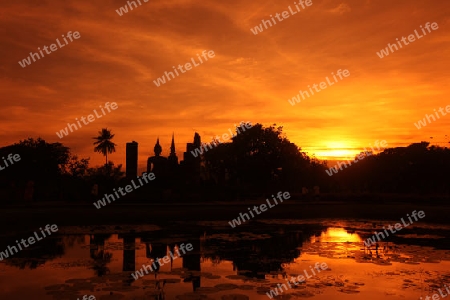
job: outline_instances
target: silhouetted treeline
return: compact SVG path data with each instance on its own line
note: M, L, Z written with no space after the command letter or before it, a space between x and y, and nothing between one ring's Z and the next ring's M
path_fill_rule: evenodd
M450 191L450 149L434 146L429 146L429 142L413 143L406 147L389 148L376 155L366 157L366 158L341 170L336 174L332 176L334 189L335 191L349 190L357 192L399 193L446 194Z
M289 141L283 133L282 128L275 125L264 127L260 124L255 124L251 128L232 137L229 143L218 143L200 156L200 179L196 184L187 178L191 175L178 172L163 178L158 178L126 196L130 201L151 201L242 200L254 197L266 197L278 191L288 191L292 194L301 194L307 188L311 192L314 186L320 187L320 193L332 193L349 192L360 193L447 194L449 190L450 149L433 146L426 142L416 143L406 147L389 148L376 155L369 156L331 176L324 171L328 169L325 162L309 157L297 146ZM0 197L2 203L28 201L66 200L71 201L94 201L102 198L105 193L112 193L114 188L123 187L129 183L125 177L120 165L116 166L111 162L96 168L89 168L89 158L80 159L60 143L48 143L41 139L29 139L0 149L0 156L5 158L10 154L19 154L21 160L0 171Z
M40 139L35 140L30 138L13 145L1 148L0 151L0 156L5 158L10 154L20 154L20 161L9 166L0 172L0 176L1 196L7 201L12 201L23 198L26 190L33 190L33 196L35 199L54 198L58 192L58 186L61 182L61 176L63 173L61 167L68 162L70 155L69 148L65 147L59 143L48 144L44 140Z
M0 148L0 156L5 158L10 154L20 154L20 161L9 166L0 172L0 197L4 202L29 201L68 200L92 199L92 188L94 184L98 184L99 192L114 188L123 176L120 164L117 168L111 163L99 168L89 168L89 159L78 159L77 155L72 155L68 147L64 147L61 143L48 143L39 138L35 139L30 138L7 147Z
M265 128L259 123L249 129L232 137L232 142L220 144L204 154L204 164L208 182L218 188L236 190L239 196L245 196L249 194L259 194L263 193L269 195L281 190L300 191L303 186L311 187L326 182L325 163L309 157L298 147L284 136L281 127L272 126Z

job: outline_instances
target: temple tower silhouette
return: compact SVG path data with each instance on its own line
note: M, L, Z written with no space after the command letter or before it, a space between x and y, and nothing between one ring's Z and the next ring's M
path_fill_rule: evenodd
M165 176L167 172L167 158L161 156L162 151L162 147L159 143L159 136L156 143L154 147L154 151L155 155L151 157L148 158L147 165L147 172L152 172L155 174L156 178L163 176Z
M174 138L174 133L172 136L172 140L170 150L170 154L168 158L169 164L170 162L171 167L179 165L178 164L178 157L176 155L175 145Z
M138 171L138 143L134 141L133 142L127 143L126 144L126 178L129 179L133 179L137 177Z

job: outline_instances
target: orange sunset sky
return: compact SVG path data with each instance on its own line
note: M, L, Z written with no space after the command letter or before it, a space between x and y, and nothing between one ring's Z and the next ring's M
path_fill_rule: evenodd
M108 157L117 164L125 164L125 143L134 140L139 143L139 163L142 170L159 135L164 157L168 155L172 131L175 135L178 156L181 161L187 142L192 142L195 130L200 133L203 142L209 142L212 136L221 135L242 121L282 125L287 137L310 155L329 160L350 158L377 140L386 140L390 147L405 146L413 142L430 141L441 146L448 144L447 129L450 124L450 115L441 118L419 130L413 124L434 110L449 105L450 1L384 0L312 0L312 5L256 35L249 31L271 15L288 10L288 6L294 7L294 0L260 1L236 0L150 0L120 17L115 11L128 3L124 0L74 1L51 1L19 0L3 2L0 11L0 91L2 100L0 146L5 146L29 137L41 137L48 142L61 142L81 157L91 157L91 165L104 164L104 156L93 152L93 138L101 128L108 127L116 136L117 151ZM159 87L152 82L176 65L188 62L204 50L214 50L215 57ZM350 76L293 106L287 102L301 90L307 90L308 85L318 84L339 69L349 69ZM55 133L82 116L86 117L107 102L117 102L118 109L60 139ZM412 34L427 22L437 22L438 29L381 59L375 54L397 39ZM49 46L69 31L78 31L81 37L24 68L17 63L45 45Z

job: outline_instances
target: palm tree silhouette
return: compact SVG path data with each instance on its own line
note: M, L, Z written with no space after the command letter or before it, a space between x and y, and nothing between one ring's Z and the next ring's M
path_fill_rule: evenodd
M94 145L98 145L94 148L95 153L96 152L102 153L106 157L106 161L105 166L106 166L108 162L107 157L108 153L112 153L116 151L115 146L117 145L110 140L116 135L110 133L112 132L106 128L102 128L102 130L98 132L99 136L92 138L97 140L94 144Z

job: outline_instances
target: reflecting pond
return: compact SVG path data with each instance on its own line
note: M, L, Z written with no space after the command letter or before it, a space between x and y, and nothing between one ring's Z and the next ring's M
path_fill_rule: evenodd
M99 299L221 299L225 300L258 299L268 299L278 294L274 299L299 299L304 298L327 299L418 299L445 290L445 285L450 283L450 252L447 240L450 227L417 223L367 248L363 242L375 231L390 223L385 221L367 220L350 221L328 220L303 221L293 220L268 220L243 225L233 229L225 222L179 222L163 228L153 225L125 226L61 227L57 234L49 237L0 262L0 299L82 299L83 295L92 295ZM157 260L177 252L182 244L191 244L194 249L158 265ZM155 270L135 280L132 275L144 265L153 265ZM1 250L12 244L13 239L29 233L1 236ZM305 275L306 280L301 282L289 280ZM328 266L324 269L316 268L324 263Z

